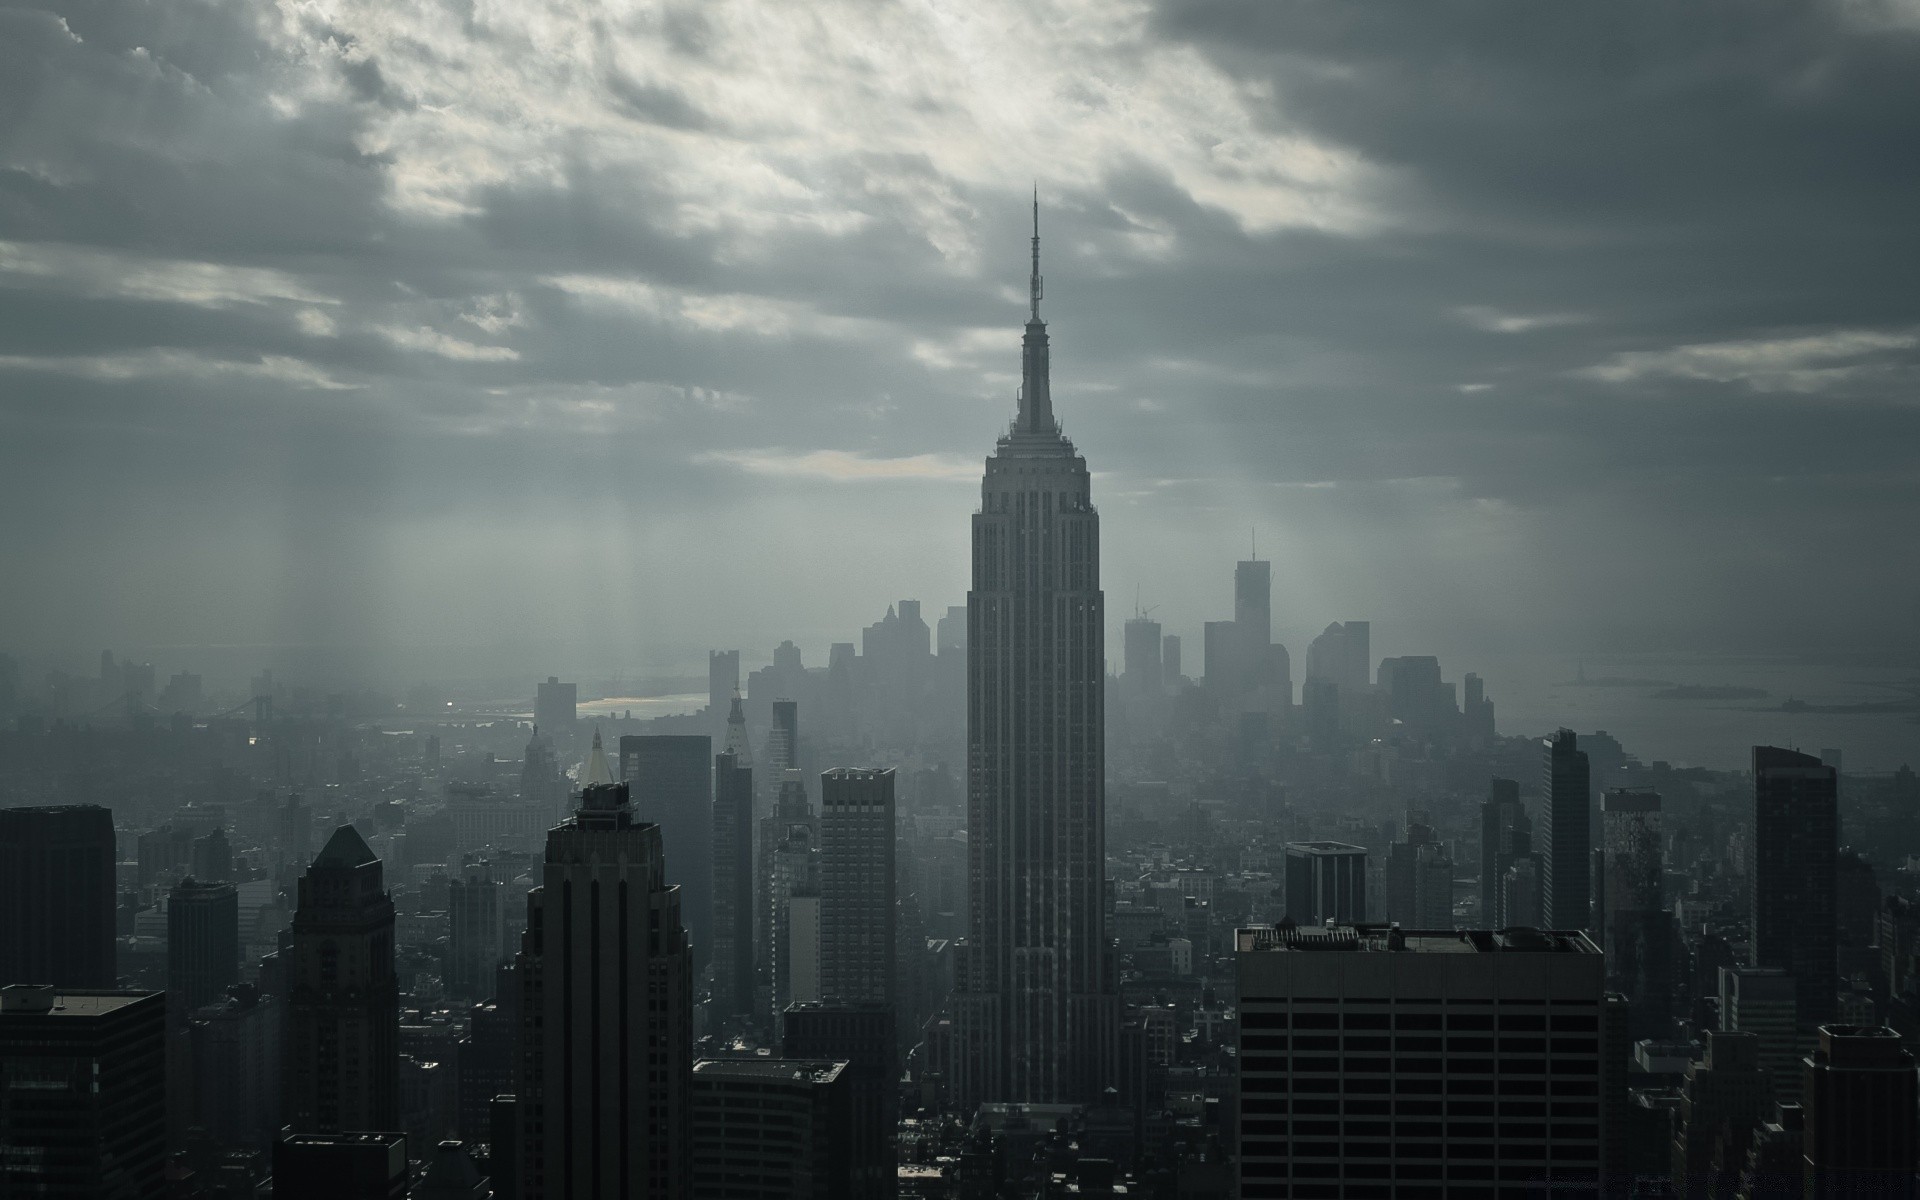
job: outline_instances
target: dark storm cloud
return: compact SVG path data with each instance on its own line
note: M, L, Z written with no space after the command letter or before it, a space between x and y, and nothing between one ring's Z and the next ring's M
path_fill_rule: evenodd
M970 475L1011 408L1024 290L1027 180L1042 187L1059 410L1100 476L1111 590L1159 590L1178 629L1219 614L1221 564L1255 523L1284 548L1275 601L1288 632L1355 615L1469 645L1529 636L1620 642L1887 636L1920 582L1884 538L1920 513L1915 201L1920 201L1920 19L1876 4L1379 5L1163 2L1143 13L1098 3L929 10L857 2L814 13L748 3L644 8L617 20L538 2L482 15L461 5L102 0L0 12L0 500L40 518L0 535L0 554L38 582L0 607L0 642L489 637L533 619L628 656L851 627L894 593L959 599ZM165 587L117 589L109 562Z

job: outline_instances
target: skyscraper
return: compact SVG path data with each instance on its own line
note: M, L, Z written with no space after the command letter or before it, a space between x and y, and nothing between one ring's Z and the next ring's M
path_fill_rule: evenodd
M1752 946L1755 965L1785 970L1795 978L1798 997L1798 1021L1808 1031L1832 1021L1837 1001L1836 863L1838 830L1836 771L1814 756L1775 747L1754 747L1754 864L1751 873Z
M1577 748L1577 737L1571 730L1561 729L1543 743L1543 771L1542 840L1539 881L1543 924L1555 929L1584 930L1591 928L1591 800L1588 756Z
M799 744L797 702L790 699L777 699L772 702L771 725L768 736L768 767L771 783L777 785L781 779L781 772L799 768L798 754Z
M1271 641L1271 562L1255 559L1236 562L1234 581L1235 621L1249 649L1264 649Z
M166 1114L164 1041L165 1001L162 994L71 989L19 984L0 988L0 1196L72 1200L155 1200L165 1194Z
M549 832L541 885L529 894L527 928L517 969L522 979L522 1073L518 1094L523 1134L521 1164L523 1200L590 1198L597 1200L663 1200L688 1194L691 1167L692 975L690 950L680 917L678 889L667 883L659 826L635 821L627 784L588 784L573 820Z
M1910 1200L1920 1191L1915 1174L1920 1171L1920 1077L1916 1076L1915 1061L1894 1029L1837 1025L1819 1028L1816 1050L1804 1059L1806 1118L1805 1159L1807 1197L1847 1196Z
M1663 895L1664 873L1660 794L1649 790L1611 789L1602 798L1605 910L1600 916L1610 984L1629 998L1636 1037L1664 1036L1670 1016L1672 981L1672 918L1666 910Z
M698 1200L841 1200L855 1193L849 1153L850 1073L846 1062L756 1058L699 1061L694 1067L692 1096L697 1118L691 1196Z
M1518 781L1495 777L1490 782L1488 798L1481 804L1481 863L1480 880L1481 920L1488 928L1499 929L1518 922L1507 919L1502 906L1502 882L1516 858L1531 852L1531 823L1519 798Z
M839 1003L872 1001L890 1003L897 997L895 839L895 770L838 768L821 775L821 998Z
M394 964L394 907L383 885L382 865L351 824L339 826L298 884L298 903L291 929L283 1109L285 1121L297 1134L400 1130L398 987Z
M578 711L578 684L570 682L563 683L555 676L550 676L546 682L537 685L534 724L565 744L570 740L576 726Z
M239 981L240 953L238 893L232 883L202 883L190 877L169 891L167 910L167 980L168 1004L173 1026L181 1026L193 1011L224 999L227 989Z
M740 667L740 652L736 649L723 651L709 650L709 694L708 717L717 725L726 718L731 700L739 693L741 684Z
M116 980L115 943L115 836L110 809L94 805L0 808L0 984L51 984L64 988L111 988Z
M1136 693L1157 694L1163 687L1161 625L1145 615L1136 615L1124 624L1124 664L1123 677Z
M711 955L713 878L712 741L707 735L628 735L620 738L620 780L629 784L635 820L659 825L669 885L680 887L681 912L693 950L696 975Z
M1038 312L1042 291L1036 202L1030 313L1023 344L1023 380L1015 421L985 465L981 508L972 521L972 586L968 597L969 893L968 940L954 1016L966 1049L956 1083L963 1103L982 1100L1046 1102L1093 1101L1100 1097L1117 1054L1116 972L1104 925L1104 601L1099 582L1099 524L1085 461L1062 433L1051 408L1047 329Z
M713 823L713 996L717 1012L742 1016L752 1011L754 994L753 905L754 888L753 819L753 769L746 748L745 722L740 697L732 698L725 751L715 757Z

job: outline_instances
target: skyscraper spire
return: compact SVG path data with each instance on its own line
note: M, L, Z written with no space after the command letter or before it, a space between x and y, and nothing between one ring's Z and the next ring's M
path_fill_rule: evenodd
M1043 278L1040 272L1040 260L1039 215L1036 183L1033 199L1033 235L1031 241L1032 262L1030 284L1031 322L1040 322L1039 303L1043 296Z
M1039 266L1039 228L1037 185L1033 202L1032 265L1030 283L1030 317L1023 342L1023 379L1015 428L1015 433L1058 434L1058 427L1051 412L1047 329L1039 314L1039 304L1043 295L1044 283Z

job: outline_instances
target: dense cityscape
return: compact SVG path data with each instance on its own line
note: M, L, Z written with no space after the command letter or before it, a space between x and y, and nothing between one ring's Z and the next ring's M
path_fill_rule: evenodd
M1920 15L1920 0L1473 0L0 0L0 1200L1920 1200Z
M1912 1195L1920 1151L1920 779L1844 771L1842 751L1755 746L1747 772L1649 764L1603 731L1502 733L1487 681L1418 654L1373 659L1368 620L1334 621L1295 660L1273 637L1271 561L1233 563L1230 609L1189 653L1144 610L1125 618L1113 661L1091 476L1053 409L1037 199L1017 413L988 460L972 531L972 590L930 624L910 598L810 667L791 641L750 671L736 649L709 653L706 704L682 714L583 716L577 681L538 681L529 711L469 712L434 686L326 694L264 671L239 700L103 651L97 677L32 677L0 658L0 1099L0 1195L194 1198L921 1197L959 1200L1543 1194L1544 1190L1687 1196Z

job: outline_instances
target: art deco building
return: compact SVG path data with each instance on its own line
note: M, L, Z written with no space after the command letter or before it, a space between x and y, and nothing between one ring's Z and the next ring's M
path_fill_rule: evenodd
M983 1101L1084 1102L1099 1098L1117 1055L1118 1005L1104 912L1104 600L1099 578L1099 518L1091 502L1088 468L1055 419L1050 401L1047 327L1038 313L1042 290L1036 205L1030 316L1023 344L1023 380L1016 419L986 463L981 508L972 522L972 585L968 600L969 893L968 936L955 1003L956 1028L966 1047L955 1084L962 1105Z
M394 907L383 885L382 864L351 824L337 829L298 884L298 904L291 930L283 1115L295 1134L399 1130L399 990L395 972Z
M679 890L667 883L660 828L634 819L628 786L604 781L609 771L596 743L575 818L549 832L541 885L528 896L527 928L517 969L522 981L522 1063L518 1092L523 1200L637 1200L686 1196L691 1185L692 953L681 917Z

